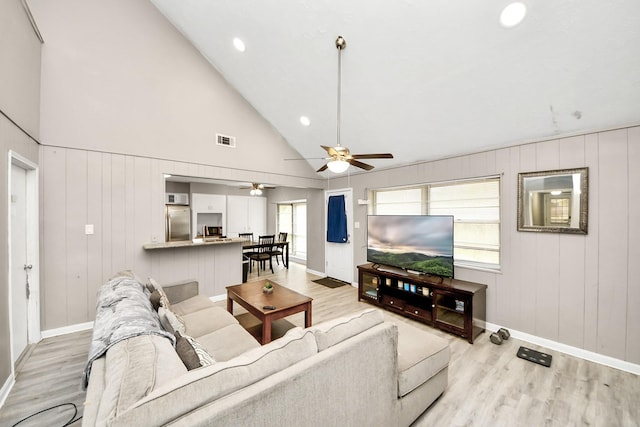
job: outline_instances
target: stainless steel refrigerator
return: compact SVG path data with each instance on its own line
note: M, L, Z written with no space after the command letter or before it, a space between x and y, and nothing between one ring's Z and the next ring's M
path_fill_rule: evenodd
M166 205L166 241L179 241L190 240L190 210L189 206L181 205Z

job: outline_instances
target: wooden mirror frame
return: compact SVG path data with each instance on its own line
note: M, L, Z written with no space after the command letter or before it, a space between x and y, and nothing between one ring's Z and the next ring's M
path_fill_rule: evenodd
M557 233L588 234L588 167L580 168L518 173L518 192L517 227L518 231L550 232ZM550 206L547 204L549 197L557 196L558 199L568 200L567 217L568 224L562 226L561 221L547 225ZM570 187L558 188L560 195L551 195L551 189L563 181L567 183L571 182ZM538 199L536 204L541 207L534 211L534 196ZM575 191L579 185L579 195ZM578 208L577 219L575 212ZM544 217L541 222L540 216Z

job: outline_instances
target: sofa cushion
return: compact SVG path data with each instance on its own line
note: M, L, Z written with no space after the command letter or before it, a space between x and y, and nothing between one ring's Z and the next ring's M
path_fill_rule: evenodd
M162 326L165 330L173 334L177 331L184 335L186 328L186 324L184 319L180 316L179 316L169 309L165 308L164 306L160 306L158 310L159 319Z
M237 324L238 322L230 313L221 307L214 306L209 308L190 313L184 314L182 317L186 325L186 334L191 336L197 338L224 327L233 324Z
M194 348L188 340L178 332L175 332L176 338L175 350L187 369L188 370L197 369L195 368L201 367L201 363L197 353Z
M178 332L176 332L176 351L188 370L196 369L197 368L211 365L216 362L213 358L202 346L196 339L187 335L182 335Z
M168 309L170 309L171 306L168 298L161 285L160 286L156 280L150 277L149 276L148 280L150 287L151 292L153 292L153 290L157 290L159 292L160 296L160 305Z
M264 346L249 351L231 360L191 371L155 390L113 421L112 426L128 426L140 424L140 420L153 420L155 425L163 425L175 420L184 414L272 375L317 353L317 347L313 334L300 328L295 328L283 337Z
M450 358L450 351L448 341L433 334L409 324L399 321L394 321L398 327L398 396L402 397L430 379L444 368L448 366Z
M151 293L150 297L150 301L153 307L157 312L160 306L161 295L157 289L154 289Z
M213 302L207 297L203 295L198 295L180 302L172 304L171 307L172 311L179 315L183 315L196 312L200 310L206 309L214 306Z
M334 345L358 334L384 321L384 317L381 311L373 308L358 313L324 322L309 328L315 335L318 347L318 351L322 351Z
M177 355L170 340L157 335L141 335L121 341L110 348L106 354L105 386L102 395L97 420L106 420L116 417L136 402L144 397L158 386L186 373L186 368Z
M239 324L234 323L197 338L200 343L215 360L219 362L229 360L244 353L249 350L261 347L256 339Z

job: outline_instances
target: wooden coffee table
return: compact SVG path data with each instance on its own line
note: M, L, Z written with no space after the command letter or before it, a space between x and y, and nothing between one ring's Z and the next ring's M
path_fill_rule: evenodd
M271 280L264 279L259 281L245 283L227 287L227 310L233 315L233 302L235 301L262 322L262 330L261 337L258 337L262 344L270 343L271 339L271 327L273 321L304 311L305 313L305 327L311 326L312 322L312 298L305 296L280 285ZM271 283L273 287L273 292L269 294L263 293L263 287L267 282ZM265 309L264 306L275 306L275 309Z

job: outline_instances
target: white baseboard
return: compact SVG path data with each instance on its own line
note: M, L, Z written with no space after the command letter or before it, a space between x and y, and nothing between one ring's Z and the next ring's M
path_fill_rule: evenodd
M640 365L590 351L550 340L519 331L504 328L509 330L511 337L530 343L586 360L614 368L640 376ZM486 322L486 326L487 332L492 331L496 331L503 326L498 325Z
M15 383L15 379L12 371L0 390L0 408L2 408L11 390Z
M93 328L93 322L87 322L85 323L77 324L59 328L42 331L42 338L47 338L81 331L91 329Z

